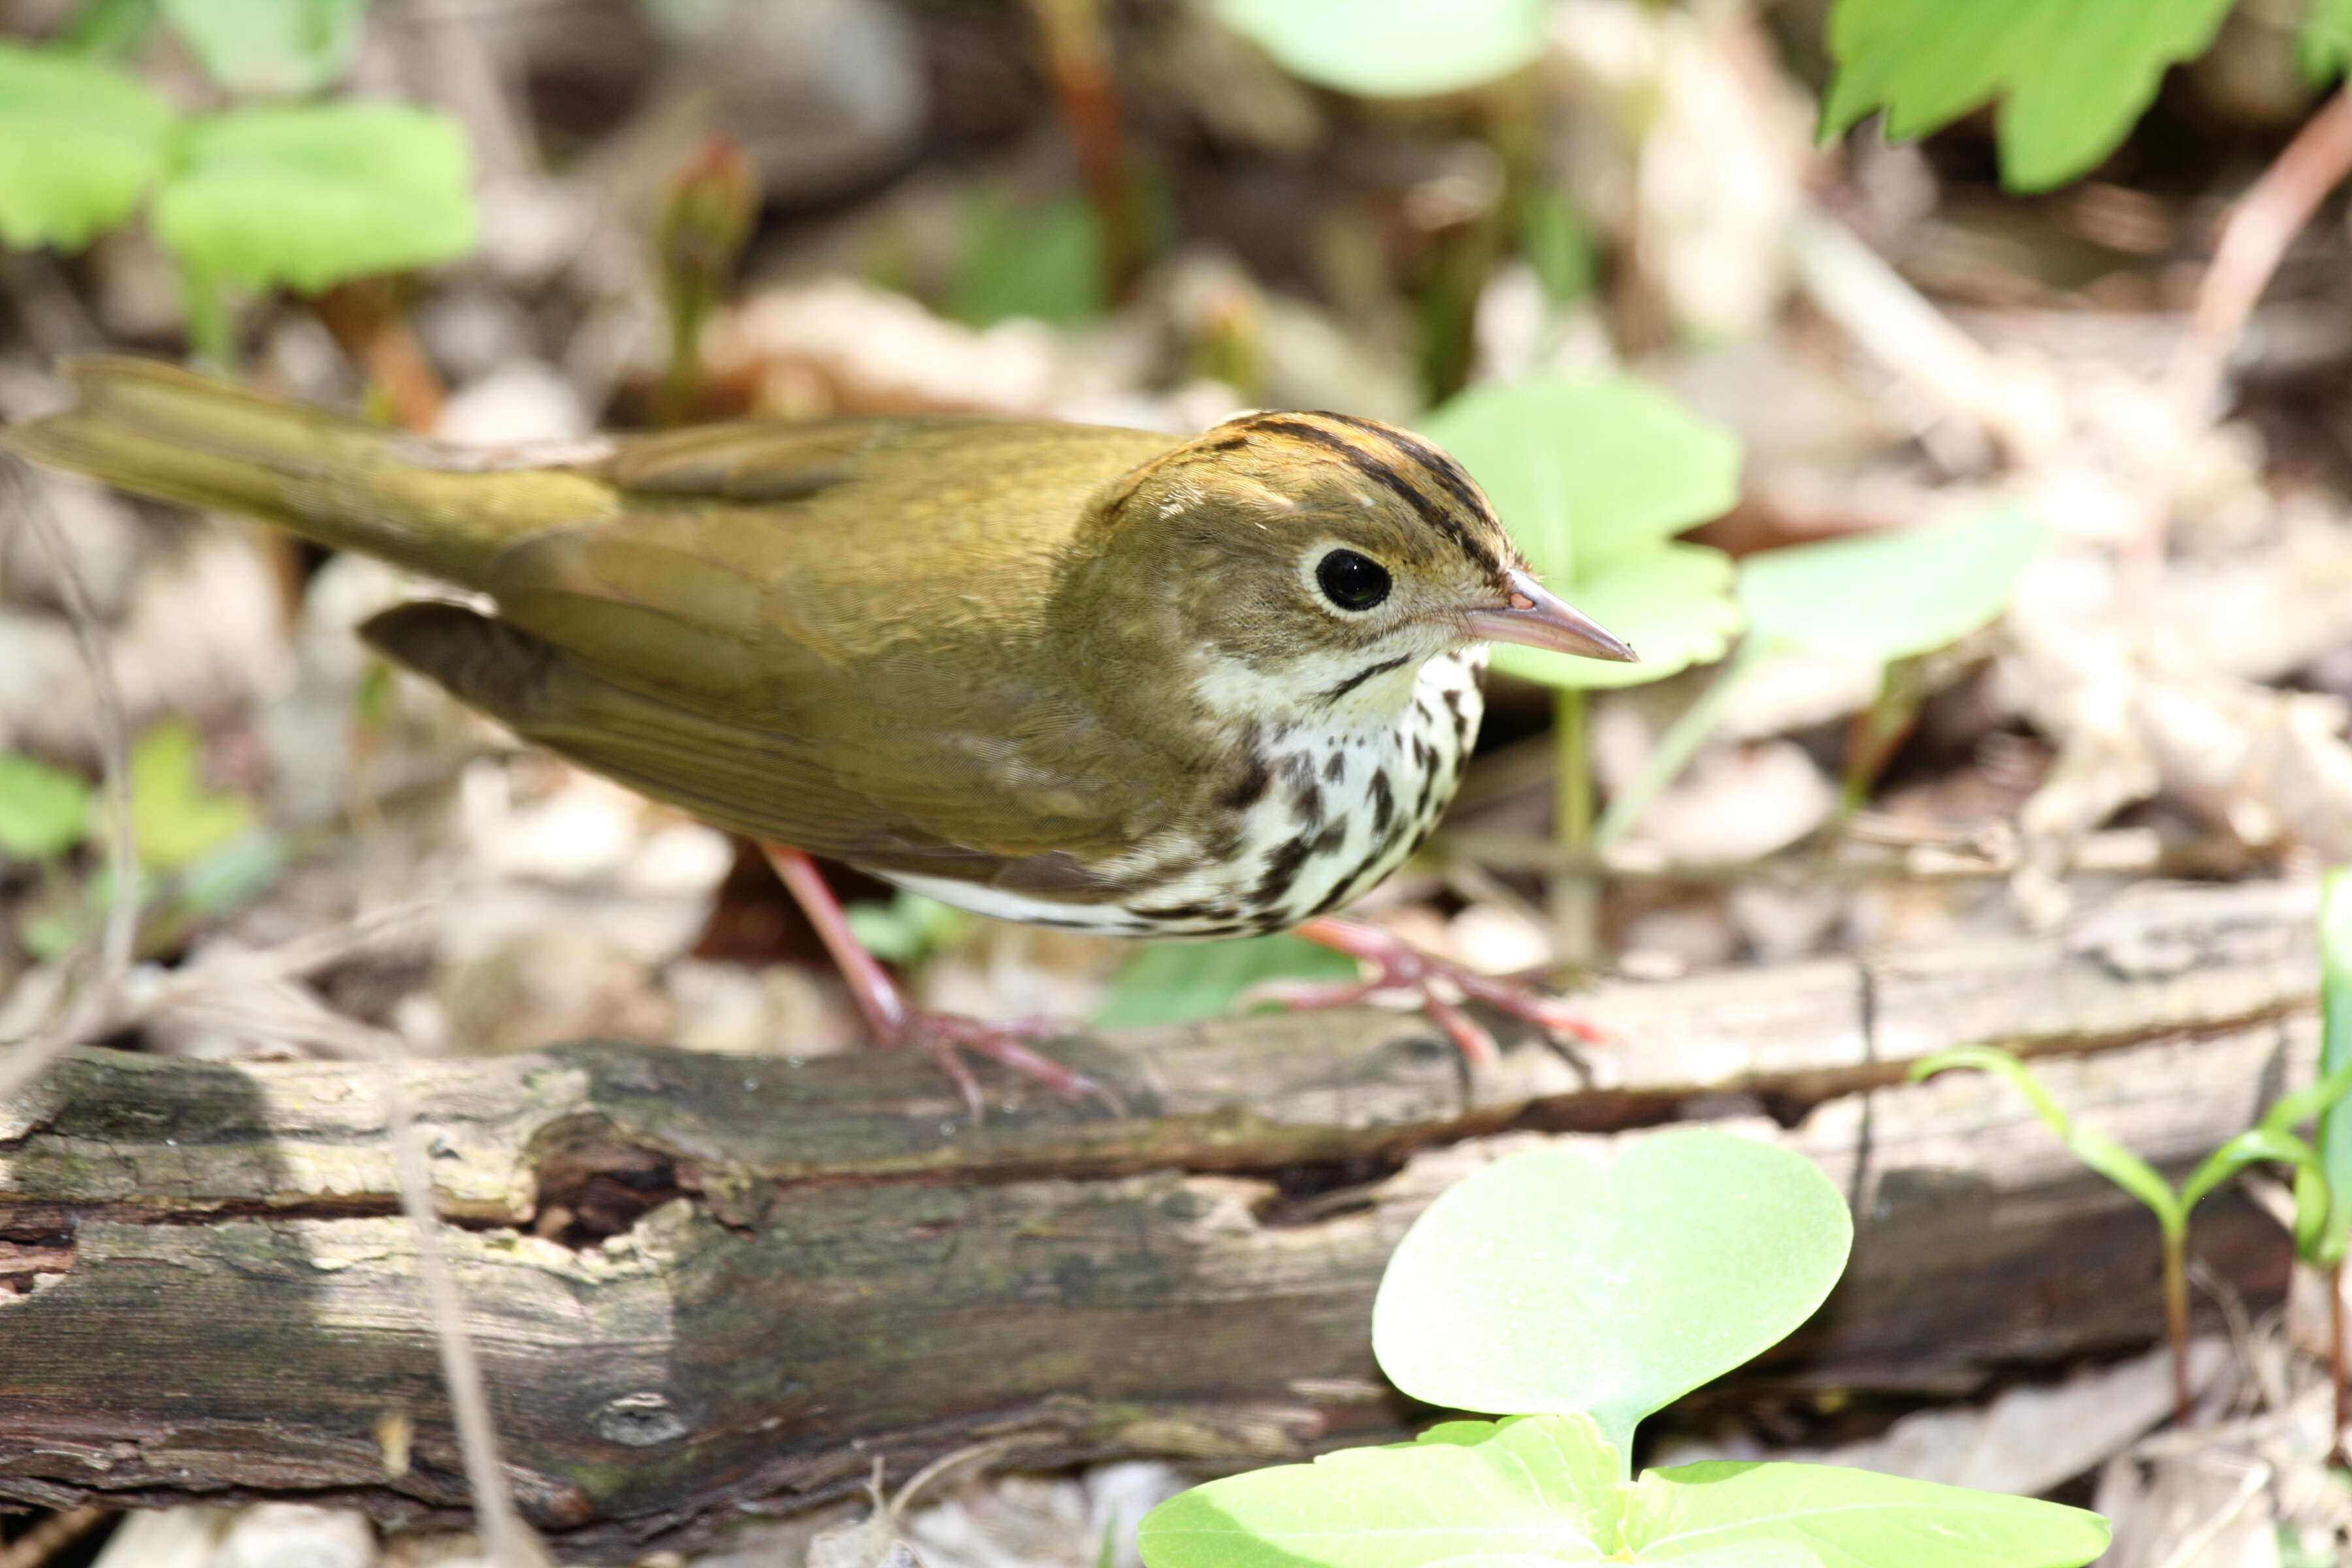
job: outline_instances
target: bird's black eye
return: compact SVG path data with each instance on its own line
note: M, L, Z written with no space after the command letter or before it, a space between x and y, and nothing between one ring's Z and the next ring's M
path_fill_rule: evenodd
M1338 548L1326 554L1318 564L1315 576L1323 593L1335 605L1346 610L1359 612L1371 609L1388 598L1392 584L1390 573L1378 563L1354 551Z

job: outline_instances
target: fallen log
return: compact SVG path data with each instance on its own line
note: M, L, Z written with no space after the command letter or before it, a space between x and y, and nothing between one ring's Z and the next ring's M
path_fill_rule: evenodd
M414 1061L396 1069L430 1141L435 1188L522 1508L572 1561L618 1561L745 1513L791 1510L854 1489L879 1455L898 1473L964 1445L1002 1438L1013 1463L1159 1453L1231 1466L1401 1434L1412 1415L1380 1380L1367 1348L1370 1296L1389 1250L1426 1201L1471 1167L1533 1137L1610 1140L1702 1118L1775 1138L1816 1158L1855 1199L1854 1266L1821 1315L1749 1376L1815 1387L1963 1392L2002 1367L2147 1343L2160 1330L2154 1225L2128 1199L2078 1170L2011 1090L1977 1074L1906 1085L1906 1064L1958 1043L1996 1043L2036 1058L2062 1103L2162 1163L2183 1164L2246 1123L2315 1056L2314 890L2295 884L2137 889L2064 933L1597 989L1591 1008L1618 1043L1573 1056L1528 1041L1473 1073L1418 1019L1378 1013L1244 1018L1076 1041L1058 1053L1124 1096L1127 1117L1038 1096L999 1100L974 1127L927 1063L878 1052L797 1061L585 1042L507 1058ZM323 1062L217 1064L91 1049L0 1108L0 1505L152 1505L292 1496L362 1506L394 1525L457 1522L466 1500L386 1141L384 1068ZM2289 1254L2273 1222L2228 1194L2199 1214L2194 1245L2210 1268L2257 1305L2282 1293Z

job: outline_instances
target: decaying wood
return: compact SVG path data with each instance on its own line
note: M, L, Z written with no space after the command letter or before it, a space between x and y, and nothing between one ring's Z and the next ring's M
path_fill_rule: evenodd
M1410 1415L1379 1381L1366 1344L1370 1295L1389 1249L1427 1200L1467 1170L1530 1138L1628 1139L1665 1122L1709 1118L1803 1149L1856 1196L1859 1237L1850 1276L1817 1320L1752 1375L1830 1386L1967 1389L1996 1367L2148 1342L2159 1322L2153 1225L2126 1199L2078 1172L2009 1089L1976 1074L1906 1086L1906 1063L1957 1043L1997 1043L2036 1056L2063 1102L2158 1160L2180 1163L2244 1125L2315 1054L2313 894L2303 886L2141 889L2054 940L1996 939L1917 953L1600 989L1591 1009L1620 1039L1577 1060L1530 1042L1471 1077L1419 1020L1388 1015L1252 1018L1076 1042L1060 1054L1125 1095L1127 1119L1034 1095L972 1127L927 1064L878 1053L793 1061L595 1043L400 1068L407 1098L433 1135L435 1182L522 1505L570 1560L614 1559L740 1514L792 1509L857 1487L877 1453L900 1470L975 1440L1018 1435L1029 1460L1146 1452L1243 1463L1399 1432ZM54 1506L285 1496L355 1502L397 1522L455 1520L464 1500L385 1139L382 1068L317 1062L225 1065L89 1050L0 1107L0 1500ZM2216 1272L2257 1301L2283 1289L2287 1250L2273 1224L2226 1194L2199 1215L2195 1246Z

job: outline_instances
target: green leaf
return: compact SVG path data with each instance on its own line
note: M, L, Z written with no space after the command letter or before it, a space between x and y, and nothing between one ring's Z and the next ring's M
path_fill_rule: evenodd
M1108 310L1098 218L1090 204L1073 195L1034 206L1023 206L1001 190L979 194L966 215L958 265L948 304L950 314L972 326L986 327L1009 319L1028 318L1067 328L1097 319Z
M2316 1157L2302 1138L2266 1127L2256 1127L2235 1136L2208 1155L2182 1183L2178 1200L2184 1214L2193 1211L2206 1195L2252 1164L2281 1162L2300 1170L2315 1164Z
M1588 1411L1622 1452L1640 1417L1777 1342L1817 1309L1843 1268L1853 1232L1843 1197L1808 1160L1771 1145L1700 1128L1647 1137L1606 1164L1568 1148L1538 1149L1500 1162L1444 1193L1407 1234L1391 1259L1373 1306L1374 1354L1391 1381L1411 1396L1439 1406L1502 1413Z
M2352 0L2310 0L2296 42L2297 66L2307 79L2321 85L2344 73L2347 65L2352 63Z
M2021 1060L2008 1052L1989 1047L1961 1047L1916 1061L1907 1075L1914 1082L1952 1068L1971 1068L2002 1077L2025 1096L2039 1116L2053 1129L2080 1163L2144 1203L2168 1237L2178 1237L2185 1231L2187 1212L2179 1196L2155 1168L2108 1135L2077 1126Z
M2326 1081L2352 1069L2352 869L2339 868L2329 870L2324 879L2318 933L2323 961L2322 996L2323 1033L2321 1068ZM2329 1215L2321 1250L2330 1261L2344 1257L2352 1239L2352 1101L2337 1100L2320 1114L2315 1140L2329 1192Z
M448 260L471 248L476 227L467 151L457 122L439 112L383 103L342 102L297 108L257 108L233 111L191 128L183 168L158 197L153 221L161 239L188 265L202 273L259 289L283 284L314 293L350 279Z
M167 163L175 123L169 110L138 83L117 70L65 54L0 44L0 241L16 248L52 245L72 249L126 220Z
M84 779L20 753L0 752L0 852L26 861L46 859L64 852L83 837L91 792Z
M1647 1472L1634 1487L1624 1521L1628 1560L1638 1563L1803 1563L1847 1568L2078 1568L2105 1552L2111 1531L2098 1514L2053 1503L1828 1466L1710 1462Z
M1672 541L1625 559L1575 585L1565 595L1581 610L1636 648L1641 663L1623 664L1580 658L1512 644L1496 644L1491 649L1493 668L1516 677L1557 687L1614 688L1642 684L1696 664L1707 664L1722 657L1740 627L1740 610L1731 593L1736 570L1729 556L1710 547Z
M358 47L365 0L160 0L163 13L214 80L237 94L297 97L311 94L339 79L348 70Z
M1644 683L1720 656L1739 624L1728 558L1704 546L1669 542L1671 536L1727 510L1737 499L1740 452L1736 437L1691 416L1664 393L1632 378L1543 378L1464 393L1423 421L1423 432L1456 458L1478 481L1540 580L1636 647L1643 662L1621 666L1505 647L1495 649L1496 668L1556 686L1613 687Z
M2005 507L1958 515L1915 528L1851 536L1759 552L1740 563L1738 590L1750 636L1773 644L1881 662L1913 657L1948 645L1991 622L2006 608L2019 574L2047 537L2039 521L2021 509Z
M1632 377L1543 377L1505 385L1475 388L1450 400L1423 422L1423 432L1459 460L1475 479L1538 574L1555 587L1575 584L1727 510L1737 501L1740 451L1736 437L1687 413L1670 395Z
M1218 0L1217 15L1227 26L1255 41L1286 71L1316 85L1370 97L1412 97L1458 91L1500 79L1530 64L1543 49L1543 0Z
M1246 989L1272 980L1297 980L1327 983L1354 980L1360 972L1354 959L1287 933L1217 942L1150 943L1142 947L1123 967L1092 1021L1101 1026L1118 1026L1180 1022L1218 1015L1229 1009Z
M2167 66L2203 52L2230 5L2228 0L1839 0L1829 19L1828 44L1836 67L1822 113L1823 135L1838 135L1874 109L1885 109L1887 135L1903 140L1927 133L1999 98L1997 132L2003 180L2013 190L2044 190L2086 173L2116 148L2153 98Z
M940 902L902 889L896 891L888 903L865 902L847 906L844 911L858 942L876 956L892 963L911 963L958 940L971 928L974 917Z
M1147 1568L1487 1568L1616 1560L1627 1489L1618 1479L1622 1462L1587 1415L1558 1415L1490 1423L1447 1423L1413 1443L1349 1449L1318 1458L1312 1465L1276 1467L1209 1482L1162 1503L1139 1522L1138 1544Z
M132 818L141 862L158 871L180 870L244 833L254 824L251 809L241 798L209 789L202 780L199 744L194 730L184 721L176 719L159 721L142 732L134 744L130 761Z

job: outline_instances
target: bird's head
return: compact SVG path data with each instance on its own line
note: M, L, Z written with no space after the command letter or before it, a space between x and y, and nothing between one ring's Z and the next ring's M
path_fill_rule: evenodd
M1475 641L1505 641L1601 659L1632 661L1632 648L1537 583L1477 486L1454 459L1410 433L1374 421L1326 413L1274 412L1237 416L1139 467L1112 486L1097 504L1083 594L1096 602L1087 618L1134 647L1160 647L1189 674L1193 693L1210 710L1255 718L1317 720L1393 712L1408 701L1416 672L1429 658Z

